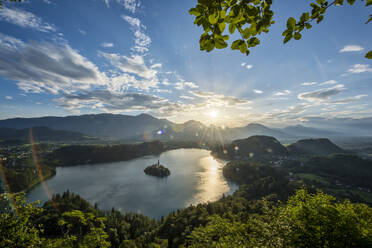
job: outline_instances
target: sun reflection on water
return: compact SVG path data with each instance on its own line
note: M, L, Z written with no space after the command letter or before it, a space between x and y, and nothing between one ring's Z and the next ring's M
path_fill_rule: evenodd
M199 203L218 200L222 195L228 193L230 190L230 188L226 181L223 178L222 171L222 167L224 166L223 162L218 161L209 155L204 157L200 158L199 162L201 166L202 170L198 174L200 181L198 182L197 189L198 192L195 195L192 200L193 203Z

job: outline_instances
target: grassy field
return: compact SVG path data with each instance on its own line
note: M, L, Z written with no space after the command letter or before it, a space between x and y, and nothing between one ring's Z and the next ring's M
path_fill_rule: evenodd
M303 179L310 180L326 185L330 185L329 180L328 182L327 178L313 174L309 173L297 173L299 174L294 174L297 176Z

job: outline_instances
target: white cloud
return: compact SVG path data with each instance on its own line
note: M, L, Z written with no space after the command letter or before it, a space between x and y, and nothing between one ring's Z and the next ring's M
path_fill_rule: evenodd
M315 85L318 83L316 82L305 82L300 85L305 86L310 86Z
M152 91L159 93L172 93L172 91L168 89L155 89Z
M175 88L179 90L182 90L186 88L196 89L200 87L199 86L192 82L187 82L181 81L176 83L175 84Z
M215 92L197 91L190 91L190 93L197 97L204 99L205 99L207 104L214 107L229 106L231 106L245 104L251 103L251 102L245 99L241 99L236 97L227 96L219 94L213 93Z
M117 112L142 111L157 110L175 105L166 99L162 98L152 95L137 93L119 92L112 92L108 90L94 90L96 91L85 92L77 94L66 94L59 98L55 100L58 105L70 110L78 110L84 108L90 108L103 110L109 112Z
M134 37L135 46L131 49L137 52L142 53L147 52L149 47L151 43L151 38L145 34L142 30L147 28L145 26L141 24L141 21L137 18L132 17L125 15L120 16L131 26L134 33Z
M160 63L155 63L157 64L153 64L149 67L153 69L156 68L162 68L162 64Z
M339 84L329 88L327 88L309 92L300 93L298 96L298 98L302 100L313 101L321 101L329 99L331 97L340 93L345 89L344 86L345 85Z
M43 32L48 32L52 31L55 32L56 30L54 26L53 25L43 21L42 19L34 15L33 13L26 11L18 9L11 9L4 7L3 7L0 12L0 20L2 20L24 28L29 28Z
M182 99L190 100L194 100L195 98L190 96L182 95L179 97Z
M281 91L274 93L274 96L283 96L288 95L292 92L289 90L283 90L285 91Z
M253 67L253 65L249 64L248 64L245 62L241 63L242 68L243 67L246 67L248 69L252 69Z
M337 81L333 80L328 80L330 81L326 81L324 82L319 84L319 86L331 85L336 84L337 84Z
M110 0L103 0L108 8L109 6L110 8Z
M81 33L83 35L87 35L87 32L86 31L82 29L78 29L79 33Z
M125 15L121 15L121 17L131 25L131 26L136 28L139 29L141 28L141 21L137 18Z
M117 3L121 5L125 8L132 13L135 13L141 5L141 4L140 0L116 0ZM112 0L103 0L108 8L109 6L110 8L110 1Z
M113 43L105 42L101 44L102 47L107 48L114 47L114 44Z
M263 91L255 89L252 91L257 94L262 94L263 92Z
M337 104L345 104L349 103L354 102L360 99L369 96L364 94L363 95L359 95L352 97L345 98L336 100L330 101L330 103Z
M143 78L147 79L151 79L156 77L158 72L152 68L147 66L145 62L144 57L140 55L133 55L130 57L123 55L116 54L112 53L108 53L100 52L98 53L103 56L108 60L109 60L111 64L115 66L121 70L126 73L130 73Z
M359 73L368 72L372 72L372 68L370 68L368 64L356 64L352 66L348 71L350 73L356 74Z
M24 43L16 38L0 34L0 75L6 78L17 81L18 88L26 92L31 92L38 93L46 91L56 95L60 92L72 92L81 89L87 89L95 85L102 85L107 79L105 75L99 71L96 66L68 45L56 45L48 43Z
M348 45L344 46L339 52L341 53L348 52L358 52L364 50L364 48L358 45Z
M13 98L12 96L6 96L5 99L10 100L14 99Z

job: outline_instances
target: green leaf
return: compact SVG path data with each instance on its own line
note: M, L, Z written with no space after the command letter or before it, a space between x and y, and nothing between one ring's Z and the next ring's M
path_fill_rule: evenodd
M249 39L248 43L248 47L254 47L258 45L259 43L260 45L260 40L258 38L254 37L250 38L252 39Z
M232 23L230 24L229 25L229 30L230 34L233 34L235 32L236 26L236 25Z
M312 28L312 25L310 23L306 23L305 25L307 30L308 29Z
M236 40L232 43L231 48L233 50L238 50L241 44L244 43L244 40Z
M225 22L221 22L223 23L219 23L218 26L219 29L221 33L223 33L225 29L226 25Z
M365 56L365 58L370 59L372 59L372 50L368 52Z
M322 16L321 14L317 19L317 24L321 22L324 18L323 14Z
M283 42L284 44L288 42L292 37L292 34L291 33L289 34L285 37Z
M208 21L213 25L217 23L219 18L219 12L217 11L212 14L208 16Z
M305 22L309 20L310 16L308 12L305 12L305 14L304 12L300 18L300 21L303 22Z
M250 30L251 32L250 28L247 28L243 30L242 34L244 39L248 39L251 35L251 34Z
M372 22L372 14L368 20L367 20L366 24L370 22L371 20Z
M241 45L240 43L239 49L241 52L242 53L246 53L248 49L247 50L247 46L245 42L244 41Z
M297 33L294 33L294 39L296 40L300 40L302 36L299 32L295 32Z
M228 45L224 40L222 37L218 37L214 39L215 43L215 47L218 49L222 49L227 47Z
M351 5L353 5L355 1L356 0L347 0L347 2Z
M295 18L291 17L287 20L287 28L291 30L294 30L295 28L296 22Z
M215 46L214 42L212 41L214 40L207 40L205 48L206 51L209 52L213 50Z
M366 2L366 6L372 5L372 0L367 0Z
M197 17L201 15L201 13L195 8L191 8L189 11L190 15L195 15Z

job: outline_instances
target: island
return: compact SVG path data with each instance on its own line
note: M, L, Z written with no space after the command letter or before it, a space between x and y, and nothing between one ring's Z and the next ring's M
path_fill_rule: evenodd
M144 169L144 172L148 175L159 177L166 177L170 175L170 170L162 165L160 163L158 159L158 163L149 166Z

